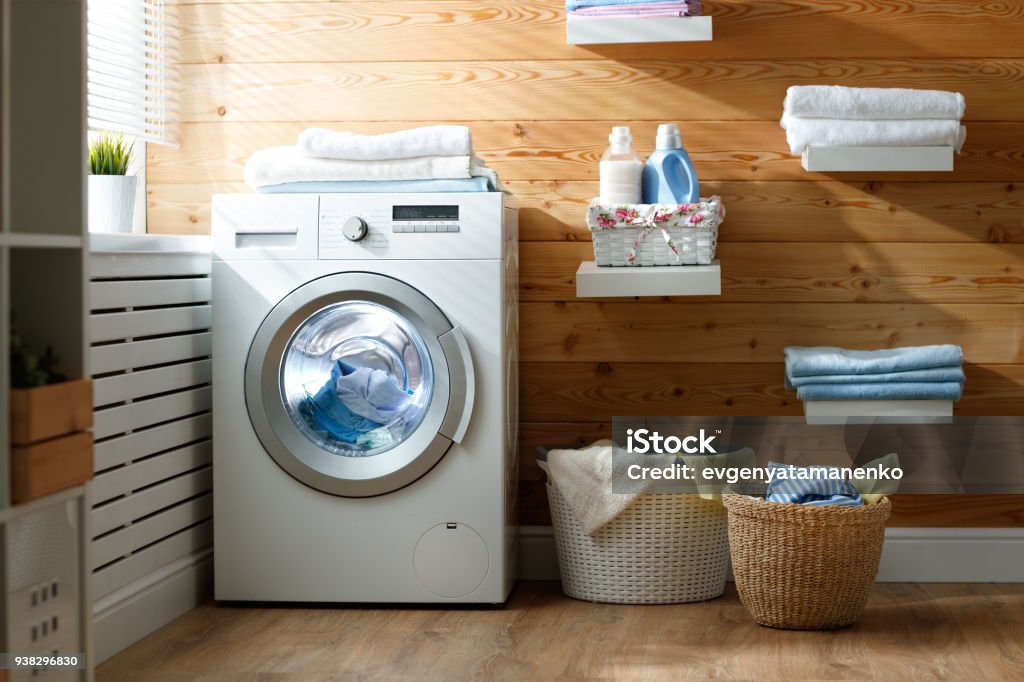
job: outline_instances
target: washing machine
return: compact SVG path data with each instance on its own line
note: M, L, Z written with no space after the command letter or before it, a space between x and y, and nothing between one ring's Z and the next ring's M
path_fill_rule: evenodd
M213 198L213 440L215 596L219 600L315 602L503 603L514 582L517 433L517 215L511 196L491 192L439 194L309 194L219 195Z

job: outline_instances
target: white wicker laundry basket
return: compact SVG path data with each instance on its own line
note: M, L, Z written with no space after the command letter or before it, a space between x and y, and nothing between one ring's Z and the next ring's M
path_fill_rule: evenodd
M666 604L703 601L720 596L724 591L729 553L726 510L719 502L702 499L696 494L643 493L621 514L591 536L584 532L557 486L549 482L547 489L564 593L570 597L590 601L626 604Z
M607 205L595 200L588 208L587 225L591 229L596 265L601 266L661 266L710 265L715 257L719 227L725 216L725 210L719 197L715 196L695 204L669 205Z

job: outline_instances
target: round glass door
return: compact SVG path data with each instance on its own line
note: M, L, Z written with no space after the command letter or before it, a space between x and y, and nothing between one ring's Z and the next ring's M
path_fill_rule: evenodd
M433 366L422 335L408 320L387 307L364 301L347 301L329 305L316 313L297 329L284 354L280 379L281 397L293 422L306 437L322 449L340 456L355 457L375 456L398 446L420 425L428 411L434 391Z
M367 273L344 273L317 279L289 294L268 315L255 336L246 365L246 402L257 435L272 458L295 479L322 491L345 496L379 495L403 487L426 473L449 449L454 433L462 433L472 407L472 366L464 340L438 308L418 290L393 278Z

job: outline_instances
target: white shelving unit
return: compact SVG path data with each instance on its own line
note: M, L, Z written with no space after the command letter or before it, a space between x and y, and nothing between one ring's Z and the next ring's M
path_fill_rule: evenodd
M926 424L951 422L953 415L953 402L941 400L865 400L861 401L804 401L805 418L808 424L842 424L887 422L894 423L917 423Z
M713 39L713 22L711 16L681 17L628 17L584 18L568 15L566 29L567 42L574 45L686 42L709 41Z
M805 170L812 172L859 172L863 171L894 172L906 171L915 172L946 172L954 170L954 149L950 147L810 147L802 154L802 165Z
M0 391L5 391L0 418L0 651L15 654L58 653L83 657L82 668L33 672L31 668L8 670L10 682L39 679L92 680L89 536L90 486L73 487L17 506L10 503L10 442L7 392L10 385L9 344L12 317L18 332L34 350L52 347L59 360L59 370L71 379L90 376L86 354L85 231L86 143L85 116L85 45L86 3L75 0L0 0L0 227Z
M576 297L668 296L716 296L721 294L721 264L717 259L709 265L662 266L646 267L600 267L593 261L583 261L576 272Z
M28 233L22 234L16 233L0 232L0 247L47 249L77 249L82 247L82 237L73 235L36 234Z

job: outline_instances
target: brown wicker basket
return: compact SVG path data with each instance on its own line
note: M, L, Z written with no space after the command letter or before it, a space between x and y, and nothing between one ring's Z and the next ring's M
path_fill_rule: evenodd
M737 590L743 604L758 623L764 626L785 629L814 630L838 628L853 624L861 615L878 571L884 539L885 522L892 510L888 498L869 506L814 506L773 503L760 498L728 493L722 497L728 513L730 551Z

